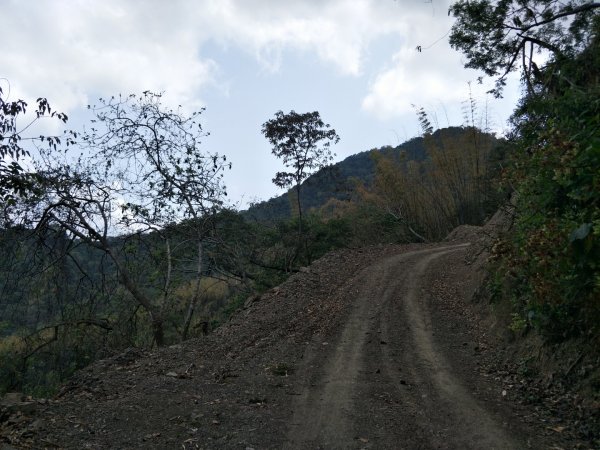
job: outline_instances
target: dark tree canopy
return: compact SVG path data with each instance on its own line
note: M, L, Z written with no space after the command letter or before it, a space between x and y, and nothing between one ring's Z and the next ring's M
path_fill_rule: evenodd
M551 61L571 56L588 46L594 21L598 20L599 2L576 0L559 1L555 0L460 0L453 4L449 11L457 20L451 30L450 41L452 47L462 52L467 58L466 67L482 70L487 76L497 77L494 93L499 96L509 73L521 67L526 83L539 71L533 60L534 55L543 51L549 53Z
M318 111L301 114L292 111L285 115L281 110L275 114L275 118L263 123L262 131L273 147L272 153L284 163L291 170L286 172L278 172L273 180L273 184L283 188L298 185L314 171L327 165L334 159L330 149L330 144L339 142L339 137L334 129L330 129L330 125L323 122Z
M302 237L302 222L301 183L314 171L325 167L333 161L333 155L330 149L330 144L339 142L339 137L334 129L323 122L318 111L300 114L293 110L285 115L281 110L275 114L275 118L263 123L262 132L273 147L272 152L276 157L282 160L288 171L277 172L272 181L277 186L283 188L295 186L298 217L298 234Z
M16 201L16 197L25 197L35 189L37 177L35 173L30 173L18 162L29 156L29 152L23 147L23 141L38 141L46 144L52 149L62 142L59 137L51 136L41 136L25 135L26 130L30 129L34 122L41 118L48 117L57 118L65 124L68 118L66 114L52 110L46 98L40 98L36 100L37 107L34 117L27 123L20 125L18 119L26 114L27 104L22 98L11 102L5 97L2 87L0 87L0 197L5 204L12 204ZM68 145L74 142L72 132L64 142Z
M598 138L600 111L600 3L587 0L459 0L449 10L457 18L449 42L467 57L466 66L484 71L486 75L496 77L495 94L499 95L510 71L520 71L525 90L512 118L513 129L508 138L515 149L509 154L506 176L510 190L514 192L514 225L507 236L497 270L498 279L512 280L502 295L513 303L516 328L535 327L547 339L557 341L580 335L597 340L600 320L599 288L600 230L600 198L598 187L600 180L600 142Z

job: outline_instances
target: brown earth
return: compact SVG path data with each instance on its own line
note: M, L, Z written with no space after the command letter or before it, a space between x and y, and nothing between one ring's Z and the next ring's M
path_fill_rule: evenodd
M488 330L487 320L472 300L483 278L482 268L494 222L485 228L462 227L454 232L446 243L423 245L383 246L332 252L259 298L253 298L229 322L207 337L151 352L132 349L113 358L97 362L76 375L53 401L33 402L36 409L6 414L0 429L0 449L27 448L104 449L252 449L275 448L471 449L572 448L589 446L551 421L534 406L523 404L519 382L501 357L504 343Z

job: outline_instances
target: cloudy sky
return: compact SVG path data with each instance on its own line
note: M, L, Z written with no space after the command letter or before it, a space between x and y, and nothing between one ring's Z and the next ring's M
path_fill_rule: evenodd
M453 22L447 13L449 2L440 0L168 0L0 0L1 19L4 38L0 55L0 84L6 92L10 81L10 99L46 97L54 107L71 115L71 126L82 123L86 106L101 96L136 93L146 90L165 91L165 102L191 109L206 106L202 124L212 134L204 140L205 150L225 154L234 164L226 179L230 199L243 205L250 200L265 199L280 193L270 181L281 165L270 153L269 144L260 132L261 125L279 110L303 112L318 110L323 120L336 129L342 140L334 149L338 161L354 153L385 145L396 145L420 133L412 104L424 107L439 127L463 124L462 103L468 98L469 86L495 131L502 132L519 92L518 83L510 83L501 102L485 95L488 86L475 83L480 74L463 68L464 58L449 47L447 34Z

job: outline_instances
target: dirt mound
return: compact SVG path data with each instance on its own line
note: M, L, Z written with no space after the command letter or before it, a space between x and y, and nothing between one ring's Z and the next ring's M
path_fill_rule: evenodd
M493 240L498 238L503 233L507 232L512 225L514 216L514 208L509 204L497 211L483 226L463 225L457 227L448 234L443 242L469 242L482 245L489 245Z
M448 234L444 240L446 242L471 242L477 239L482 231L482 227L478 226L468 225L461 225L456 228Z

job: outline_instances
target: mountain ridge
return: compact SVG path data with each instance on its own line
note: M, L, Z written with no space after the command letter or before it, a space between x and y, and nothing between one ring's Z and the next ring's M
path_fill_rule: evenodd
M301 202L303 211L317 210L326 204L330 199L345 200L350 200L354 191L356 182L362 183L368 186L372 181L375 174L375 165L372 154L378 153L400 160L421 162L428 157L423 136L412 138L397 146L385 146L364 151L351 155L340 161L317 171L309 176L301 184ZM291 203L295 201L295 188L292 188L280 195L267 200L252 204L247 210L241 212L244 218L260 222L274 223L278 221L288 219L292 216ZM435 131L432 136L437 143L444 137L450 136L455 137L469 131L468 127L447 127Z

